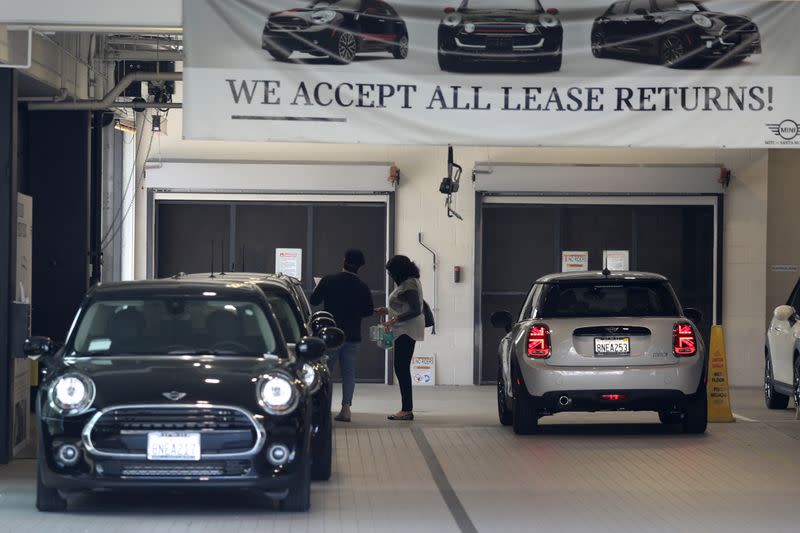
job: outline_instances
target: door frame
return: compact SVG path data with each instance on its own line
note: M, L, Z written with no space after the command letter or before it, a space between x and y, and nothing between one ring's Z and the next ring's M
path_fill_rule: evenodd
M199 205L232 205L235 212L236 205L273 204L283 205L302 204L386 204L386 237L385 262L395 254L395 195L394 191L367 193L328 193L324 194L303 192L295 193L238 193L180 192L160 191L149 188L147 198L147 278L152 280L155 275L155 266L157 258L157 226L158 222L157 209L159 203L175 203ZM393 352L386 349L384 363L384 384L393 385ZM390 280L387 272L385 276L385 305L388 306L388 297L390 290ZM311 260L310 253L303 261ZM236 230L232 224L231 235ZM232 242L228 245L233 248Z
M483 349L482 292L483 264L483 210L485 205L520 205L565 206L569 205L588 206L608 205L616 206L658 205L673 206L711 206L714 210L713 288L712 305L712 324L717 324L722 312L723 249L724 194L664 195L644 195L604 194L600 195L578 194L516 193L477 192L475 204L474 303L474 326L473 383L477 385L490 384L482 375Z

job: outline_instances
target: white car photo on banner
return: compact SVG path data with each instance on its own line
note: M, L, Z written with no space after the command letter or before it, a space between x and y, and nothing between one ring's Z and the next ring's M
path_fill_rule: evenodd
M469 0L432 2L417 0L184 0L185 61L184 136L191 139L357 143L531 146L800 147L799 115L793 100L800 89L800 66L793 53L799 45L800 3L790 1L688 0Z

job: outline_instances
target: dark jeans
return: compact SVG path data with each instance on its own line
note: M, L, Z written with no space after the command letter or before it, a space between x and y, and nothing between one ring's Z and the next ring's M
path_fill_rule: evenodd
M337 363L340 365L342 380L342 405L351 407L355 385L356 372L355 367L361 342L345 342L339 349L329 351L328 367L332 371Z
M412 384L410 369L411 360L414 352L416 341L407 335L402 335L394 341L394 368L400 388L402 401L402 411L410 412L413 411Z

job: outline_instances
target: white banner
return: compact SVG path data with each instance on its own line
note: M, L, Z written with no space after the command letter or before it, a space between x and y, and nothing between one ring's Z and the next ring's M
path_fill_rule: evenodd
M564 0L549 6L535 0L389 1L371 0L184 0L185 49L184 134L187 138L276 141L527 146L800 147L800 110L794 101L800 90L800 66L795 53L799 46L800 6L796 2L652 0Z

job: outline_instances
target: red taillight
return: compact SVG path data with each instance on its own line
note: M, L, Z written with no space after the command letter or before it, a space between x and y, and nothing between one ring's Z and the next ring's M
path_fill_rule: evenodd
M601 395L601 400L608 401L622 401L626 400L626 395L622 394L605 394Z
M444 13L449 14L453 13L457 10L453 7L451 7L449 6L444 8Z
M550 338L550 332L548 327L544 325L533 325L529 332L527 353L530 358L545 358L549 357L551 353Z
M674 325L674 332L673 336L674 342L674 355L681 357L686 357L695 355L697 351L697 343L694 331L691 325L683 323L679 323Z

